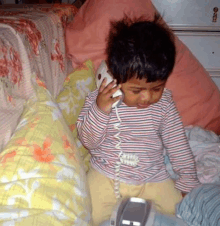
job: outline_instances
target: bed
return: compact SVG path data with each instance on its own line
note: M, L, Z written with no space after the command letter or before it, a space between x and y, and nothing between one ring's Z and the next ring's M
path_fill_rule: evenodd
M29 5L9 7L5 6L0 10L0 61L1 66L0 86L1 98L0 116L1 146L0 162L1 166L0 179L0 225L52 225L89 225L90 219L90 200L85 181L85 171L70 128L67 124L56 100L64 97L71 77L69 73L72 69L68 66L68 62L66 57L64 33L66 24L73 20L78 8L71 5ZM86 89L91 86L92 81L84 85L81 72L81 79L73 80ZM76 104L84 95L79 93L73 98L78 98Z
M118 1L87 0L80 9L68 4L4 6L0 7L0 225L30 225L37 226L45 224L49 226L91 225L91 204L86 179L86 174L89 168L89 155L78 139L75 124L87 94L95 88L95 72L102 59L105 59L105 39L108 29L110 20L122 17L124 12L132 12L135 16L145 14L150 19L155 11L151 1L136 0ZM219 172L220 168L220 92L206 71L181 41L177 37L175 41L178 51L176 66L166 87L171 89L179 111L183 120L189 142L195 156L199 180L203 183L220 184ZM172 177L176 176L172 169L168 158L166 158L167 169Z

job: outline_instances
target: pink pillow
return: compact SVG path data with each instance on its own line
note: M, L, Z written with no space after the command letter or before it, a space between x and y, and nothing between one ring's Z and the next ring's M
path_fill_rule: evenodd
M109 21L118 19L123 18L124 14L125 13L129 15L134 16L146 15L147 11L147 18L152 19L154 15L154 9L152 3L148 0L87 0L81 8L75 17L73 22L70 23L66 30L66 45L68 54L72 61L73 67L75 67L83 62L89 58L93 61L96 70L104 57L105 59L105 41L109 31L110 25Z
M172 91L174 100L181 115L184 126L191 125L197 125L202 127L213 131L220 134L220 92L218 88L212 80L208 73L191 52L177 37L175 41L177 53L176 61L174 69L167 82L166 87Z
M66 44L68 55L72 61L73 67L75 67L89 58L93 61L96 69L97 69L102 60L106 58L105 52L106 42L106 38L108 34L110 25L108 21L121 19L125 13L129 15L138 17L143 15L151 20L155 14L155 9L150 0L87 0L75 17L73 22L66 28ZM181 115L184 126L191 125L197 125L220 134L220 92L208 74L202 66L183 43L176 37L175 41L177 50L177 57L175 67L167 83L167 88L173 91L173 97L176 102L177 107Z

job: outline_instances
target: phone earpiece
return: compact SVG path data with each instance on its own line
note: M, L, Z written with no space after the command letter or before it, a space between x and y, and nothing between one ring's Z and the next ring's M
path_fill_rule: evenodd
M122 96L121 99L116 102L112 105L112 109L113 108L120 105L121 104L123 100L123 96L124 96L121 90L117 90L112 96L113 97Z

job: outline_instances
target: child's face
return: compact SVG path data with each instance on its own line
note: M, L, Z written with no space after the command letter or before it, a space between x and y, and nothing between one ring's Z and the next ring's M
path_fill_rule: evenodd
M165 87L166 81L159 81L148 83L147 84L146 79L138 79L135 77L133 77L125 83L121 83L121 89L124 93L124 97L123 101L126 105L130 107L145 108L149 107L150 105L159 101L163 93L163 91Z

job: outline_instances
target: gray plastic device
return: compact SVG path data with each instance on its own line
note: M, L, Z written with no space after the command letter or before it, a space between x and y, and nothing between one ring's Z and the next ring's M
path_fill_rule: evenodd
M127 198L119 201L114 210L111 217L109 226L129 226L127 225L134 226L152 226L153 224L156 212L152 206L152 202L144 199L132 197L131 198Z
M139 198L135 198L134 197L130 198L120 199L115 206L112 213L110 220L107 220L103 222L100 226L154 226L158 225L165 226L169 225L176 226L189 226L183 220L175 216L171 215L167 215L157 212L153 204L153 202Z

